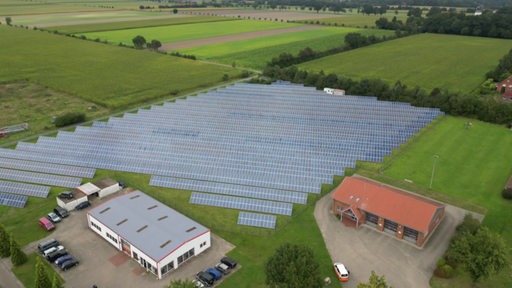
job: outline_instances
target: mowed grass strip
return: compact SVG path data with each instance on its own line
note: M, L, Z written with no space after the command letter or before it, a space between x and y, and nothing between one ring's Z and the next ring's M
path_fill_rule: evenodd
M502 236L509 247L512 242L512 231L509 226L512 218L512 201L501 198L501 192L512 172L510 161L512 157L512 133L504 127L469 119L448 116L423 134L420 138L413 141L395 155L392 159L391 165L383 170L384 175L399 179L410 179L417 185L425 188L429 188L434 161L434 154L439 156L435 168L432 190L456 198L465 200L488 209L483 223ZM479 287L512 287L512 280L509 270L480 283ZM447 280L452 286L436 284L436 287L468 287L467 279L462 277L462 284L457 281ZM465 129L465 124L468 120L472 122L472 128ZM512 261L512 256L510 252L509 257ZM438 278L437 281L444 282Z
M132 39L138 35L142 36L148 41L156 39L163 43L174 42L226 35L249 32L298 26L302 24L294 24L274 22L246 20L234 20L230 21L226 21L177 25L155 27L107 31L102 32L80 33L76 35L80 36L83 35L89 39L98 39L114 43L122 43L128 45L133 45Z
M114 46L57 35L45 32L0 26L0 32L8 45L0 45L0 82L11 82L24 79L42 84L75 95L92 102L109 107L125 107L163 97L168 97L171 92L187 91L210 86L221 81L225 73L231 78L241 73L230 67L223 67L156 53Z
M209 22L214 22L232 20L231 18L227 18L210 16L185 16L185 17L142 20L133 21L135 20L118 22L100 23L96 23L75 25L53 26L44 29L52 31L56 30L62 33L70 34L90 32L107 31L128 29L150 27L166 26L175 25L196 23Z
M194 55L200 59L210 60L226 64L236 63L237 66L250 67L250 68L262 70L271 59L284 52L296 55L307 46L317 52L343 46L345 35L352 32L356 32L365 35L375 35L380 37L386 35L392 35L393 31L350 28L338 28L328 27L318 29L275 35L256 38L209 45L179 50L181 53Z
M485 73L495 68L499 61L512 47L512 40L436 34L419 34L373 45L304 63L298 66L301 69L318 72L322 70L326 73L334 73L355 79L381 79L392 84L398 80L410 87L418 86L430 90L436 87L453 91L469 92L478 87L485 79Z

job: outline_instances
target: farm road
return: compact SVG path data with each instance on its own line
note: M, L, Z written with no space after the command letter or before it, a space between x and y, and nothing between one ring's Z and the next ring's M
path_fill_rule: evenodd
M166 51L175 50L194 47L207 45L223 43L233 41L249 39L267 36L310 30L322 28L321 26L306 25L302 26L288 28L276 29L261 31L250 32L231 35L227 35L215 37L192 40L179 42L167 43L162 44L160 50Z

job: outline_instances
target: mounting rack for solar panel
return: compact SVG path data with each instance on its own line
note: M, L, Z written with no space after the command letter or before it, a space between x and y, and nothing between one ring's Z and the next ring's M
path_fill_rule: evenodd
M21 124L13 125L0 128L0 138L2 138L6 136L11 133L17 132L24 131L29 129L29 124L27 123L23 123Z

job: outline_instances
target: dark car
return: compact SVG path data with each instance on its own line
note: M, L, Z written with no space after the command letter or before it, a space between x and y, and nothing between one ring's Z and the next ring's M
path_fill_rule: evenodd
M51 262L53 262L57 259L63 256L68 255L68 252L64 249L62 250L58 250L51 253L47 255L47 260Z
M202 271L198 273L197 274L196 276L197 280L198 280L206 286L210 287L211 286L214 284L214 277L209 273Z
M59 246L60 244L60 242L52 238L53 239L49 239L38 244L38 249L40 253L42 253L46 250L50 248Z
M58 205L55 209L54 207L54 213L58 215L59 217L64 218L69 216L69 212L66 209L59 206Z
M67 191L63 192L59 194L58 195L59 198L64 199L72 199L73 197L73 192L71 191Z
M86 208L92 205L90 203L89 201L85 201L80 203L75 207L75 210L81 210Z
M209 268L204 271L212 275L216 281L221 279L222 277L222 273L218 270L214 268Z
M230 268L231 269L235 268L237 265L236 259L235 261L234 259L227 257L223 257L220 262L224 264Z
M69 254L67 255L60 257L54 261L55 264L60 267L63 263L72 259L73 259L72 255Z
M65 262L59 267L64 271L65 271L79 264L79 261L75 259L71 259L71 260Z

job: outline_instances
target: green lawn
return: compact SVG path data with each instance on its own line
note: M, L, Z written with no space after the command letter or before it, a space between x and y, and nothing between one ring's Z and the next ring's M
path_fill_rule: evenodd
M232 21L232 19L228 18L209 16L186 16L184 17L174 17L159 19L141 20L133 21L135 20L117 22L97 23L89 24L71 25L47 27L44 29L52 31L56 30L62 33L81 33L97 31L107 31L129 29L147 27L165 26L195 23L225 21ZM152 14L156 13L147 13Z
M410 87L418 86L430 90L436 87L453 91L469 92L478 87L484 80L485 73L493 69L498 63L500 58L512 48L512 40L435 34L419 34L377 44L330 56L301 64L298 68L313 71L318 71L322 70L326 73L334 73L355 79L368 79L377 78L393 84L398 80Z
M485 207L488 211L483 223L502 236L508 244L512 243L512 232L509 221L512 217L512 201L504 200L501 196L501 191L512 173L510 162L512 158L512 135L508 129L500 126L472 120L472 128L465 130L464 125L469 119L448 116L441 121L423 133L421 137L412 141L394 155L381 170L384 175L396 179L406 179L413 180L414 184L425 189L429 187L434 160L434 154L439 156L435 169L432 188L435 192L466 201ZM482 282L478 287L512 287L512 279L509 272L505 272ZM468 276L460 272L460 279L445 280L435 279L436 287L447 287L446 283L454 283L450 287L466 287Z
M223 75L227 74L230 78L238 76L240 72L230 67L223 67L146 51L137 50L81 40L75 38L56 35L50 33L9 27L2 25L0 31L4 41L10 45L0 45L0 82L10 82L22 80L27 80L75 95L94 103L117 109L141 103L169 97L171 93L184 92L195 90L213 85L222 81Z
M228 64L236 63L237 66L249 67L255 69L262 70L271 59L284 52L297 55L300 50L309 47L315 51L324 51L344 45L344 36L349 33L354 32L360 33L364 35L374 35L379 36L388 35L392 35L393 31L350 28L339 28L328 27L317 29L269 36L252 39L242 40L178 50L182 53L194 55L198 58Z
M133 45L132 40L136 35L141 35L148 40L156 39L163 43L183 41L211 37L250 32L299 26L301 24L295 24L248 20L232 20L230 21L225 21L205 23L201 23L165 26L142 28L109 31L85 33L76 34L79 36L83 35L89 39L94 39L98 38L102 41L105 40L112 43L123 43L127 45Z

